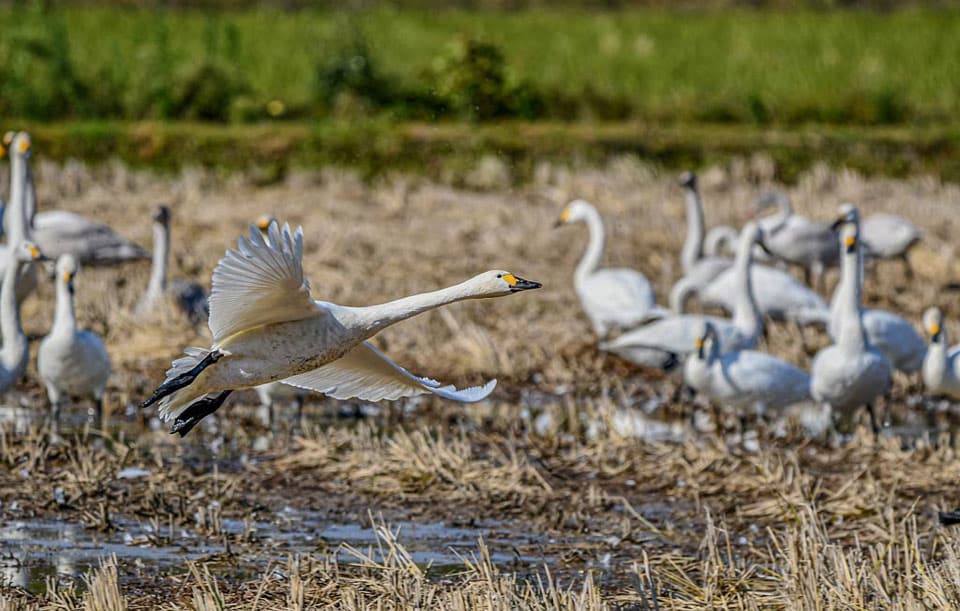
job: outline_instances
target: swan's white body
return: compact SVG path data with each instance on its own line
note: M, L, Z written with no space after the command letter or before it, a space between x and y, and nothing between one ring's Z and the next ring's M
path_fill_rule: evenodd
M861 229L862 240L869 256L880 258L903 258L909 250L922 239L922 235L915 225L905 218L897 215L881 213L872 215L863 219Z
M48 398L54 409L54 418L57 418L62 399L70 397L87 398L95 401L99 412L105 387L111 373L110 358L100 337L91 331L78 329L74 309L73 280L77 270L76 260L70 255L62 255L56 266L57 277L56 281L57 301L54 322L49 333L40 343L37 360L39 377L46 387Z
M688 356L684 368L684 381L692 388L715 404L736 409L741 412L752 411L758 415L762 415L769 411L779 412L788 407L810 399L810 376L804 371L768 354L752 350L744 350L722 353L716 341L715 331L710 323L705 323L697 331L699 346Z
M118 234L109 226L72 212L56 210L37 213L32 220L32 235L35 242L46 255L52 258L58 258L64 254L71 254L82 264L107 265L148 258L150 254L142 248Z
M620 336L612 341L602 344L601 348L643 367L670 369L678 363L678 359L693 350L698 326L705 320L710 322L716 330L720 350L725 352L755 347L763 328L763 322L754 300L749 271L751 265L752 249L760 232L754 224L747 224L742 232L734 265L737 282L735 295L737 299L732 320L698 315L673 315L650 323Z
M960 346L949 347L949 341L942 313L938 308L930 308L924 314L924 326L931 339L924 360L922 370L922 376L927 392L934 395L947 396L954 399L960 399Z
M910 322L894 313L878 309L862 309L862 324L868 343L883 353L894 368L908 374L916 372L921 369L926 351L926 343ZM849 283L859 282L858 295L862 290L862 271L857 274L842 274L831 302L828 332L835 341L840 337L843 313L843 294L850 291ZM859 218L856 208L846 203L841 210L843 220L855 226L859 235Z
M777 213L760 221L764 234L764 245L768 251L778 258L788 263L800 266L804 269L809 283L814 286L820 286L825 268L836 266L838 257L836 232L827 224L816 222L794 213L789 199L781 193L772 193L760 199L757 206L762 209L771 205L776 205L778 209Z
M845 224L841 233L844 252L841 258L841 287L836 298L838 317L838 335L834 344L816 353L812 366L811 395L818 403L828 405L834 412L849 413L864 405L871 406L874 401L889 390L891 382L891 364L880 350L871 345L861 320L860 276L862 272L862 255L855 224Z
M162 205L154 214L153 229L153 249L151 273L147 288L138 305L136 311L139 316L147 315L166 302L168 298L172 299L180 311L189 318L192 323L199 324L205 320L208 314L208 306L206 292L198 283L184 280L167 282L170 244L169 210Z
M302 230L280 229L274 221L269 228L269 241L253 226L249 238L241 238L236 250L229 250L213 272L209 324L215 342L209 350L192 348L167 371L167 380L146 404L158 401L160 417L165 420L176 419L175 430L211 412L186 412L191 404L219 396L215 410L230 391L276 381L320 392L339 399L389 400L429 393L463 402L474 402L486 398L495 386L495 379L480 387L461 390L409 374L365 341L389 325L446 304L469 299L500 296L541 285L520 279L507 272L490 271L451 287L369 307L351 307L313 300L302 269ZM189 383L178 383L186 375Z
M653 289L646 277L638 271L625 268L614 268L598 269L603 257L605 234L602 219L592 204L582 200L575 200L568 205L561 216L560 223L585 222L589 231L589 241L587 249L577 266L574 276L574 286L584 311L591 322L597 337L604 338L614 329L628 329L666 313L656 305Z

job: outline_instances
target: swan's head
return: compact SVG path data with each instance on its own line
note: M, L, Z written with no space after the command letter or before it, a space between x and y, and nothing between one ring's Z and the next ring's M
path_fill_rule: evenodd
M678 178L678 184L682 187L690 189L695 189L697 186L697 176L694 172L690 171L684 171Z
M169 224L171 214L168 206L164 205L159 205L154 211L152 218L153 222L166 226Z
M0 142L0 160L4 157L7 149L11 146L13 139L16 133L12 131L7 131L3 136Z
M698 359L704 359L711 353L713 345L716 339L716 331L714 326L707 320L702 319L695 322L693 327L694 345Z
M846 202L839 206L838 215L831 227L835 230L844 225L850 224L857 225L859 222L859 213L857 208L852 203Z
M15 154L25 158L30 157L31 147L31 137L25 132L17 132L12 138L9 147L11 154Z
M526 280L504 270L491 270L474 277L470 282L472 286L472 292L479 298L503 296L522 291L540 288L542 283Z
M596 214L596 210L594 206L585 200L578 199L571 202L565 207L555 225L557 227L567 224L571 224L577 222L584 222L592 215Z
M840 237L843 252L847 254L852 254L856 253L858 242L858 231L856 226L851 224L844 224L841 226Z
M931 343L939 343L943 341L944 331L943 325L944 319L942 311L936 307L930 307L924 312L923 319L923 328L930 338Z
M270 224L276 220L275 216L268 214L263 214L258 217L255 222L255 226L264 234L268 231Z
M72 295L74 288L73 282L78 270L78 263L72 254L63 254L57 259L56 266L56 273L58 280L64 282Z
M24 263L36 261L47 261L48 259L33 242L25 240L21 242L13 253L17 261Z

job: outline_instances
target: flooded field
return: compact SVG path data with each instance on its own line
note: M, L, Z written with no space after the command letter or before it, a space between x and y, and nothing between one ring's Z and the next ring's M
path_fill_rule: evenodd
M40 206L93 214L148 247L152 206L171 205L176 275L207 283L216 261L252 220L267 212L305 227L305 265L315 297L361 305L446 285L484 269L504 268L544 283L543 290L496 301L465 303L406 322L376 338L378 346L409 370L464 386L497 377L499 385L490 399L469 407L430 398L378 404L309 397L300 423L292 406L279 406L273 428L262 425L254 392L241 393L181 441L149 412L135 409L184 346L209 344L208 332L170 315L143 325L130 314L146 282L147 265L81 270L76 286L80 323L104 335L115 366L105 405L110 417L104 432L91 429L83 403L67 408L59 440L48 435L45 397L33 370L0 410L0 596L7 607L184 608L503 608L939 608L960 604L960 535L938 522L938 512L960 508L960 467L953 438L958 416L950 403L924 398L919 380L900 375L884 411L891 423L875 441L862 419L844 440L807 439L795 420L743 428L736 414L717 412L680 391L680 378L637 369L598 350L571 286L572 271L586 242L583 228L551 229L565 202L579 196L595 202L608 224L607 263L640 268L654 283L661 303L680 272L677 258L684 231L682 195L673 178L627 158L598 169L542 165L532 184L513 187L505 168L485 162L459 187L399 177L368 185L345 173L295 174L280 186L256 187L256 176L223 178L195 170L173 179L129 172L125 168L39 165ZM897 263L882 264L868 275L865 299L916 321L927 305L940 305L955 330L957 270L953 242L960 189L928 178L894 182L816 168L793 186L776 185L770 163L761 157L701 173L708 224L744 222L755 194L772 187L787 189L798 212L829 220L841 201L855 201L866 213L883 210L909 215L925 234L912 260L917 277L907 281ZM827 336L810 329L803 342L791 325L773 324L761 347L805 368ZM37 339L45 334L53 312L52 287L46 281L24 305L24 327Z

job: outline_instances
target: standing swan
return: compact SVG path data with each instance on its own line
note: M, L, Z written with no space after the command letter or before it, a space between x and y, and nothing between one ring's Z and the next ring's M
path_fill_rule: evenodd
M845 224L841 231L843 250L841 261L841 284L837 296L838 332L836 343L818 352L812 365L811 395L820 405L828 405L834 414L840 413L849 414L865 404L870 415L872 428L875 434L880 432L873 405L875 400L889 390L891 383L891 364L880 350L871 345L865 332L861 317L861 286L858 278L862 273L862 257L856 225Z
M269 226L267 241L253 225L249 237L240 237L237 249L228 250L213 272L209 325L215 342L209 350L191 348L169 368L165 382L142 404L143 408L158 402L161 419L175 421L171 430L185 436L200 420L218 409L234 389L248 388L276 380L327 394L335 399L358 398L371 401L406 397L429 393L457 401L470 402L480 401L492 392L496 381L462 391L426 378L419 378L397 365L366 341L387 327L418 314L458 301L506 295L542 286L504 271L488 271L454 286L369 307L351 307L313 300L302 267L303 240L301 227L293 233L286 224L281 230L275 221Z
M73 255L60 256L56 265L56 284L57 298L54 322L49 334L41 341L37 359L39 377L45 385L52 412L52 422L55 430L58 423L63 399L67 397L89 398L94 401L94 421L97 428L103 428L102 400L105 387L111 372L110 358L100 337L90 331L78 329L74 309L74 280L78 267Z
M736 282L735 292L736 302L732 320L698 315L674 315L655 321L619 336L615 340L601 344L601 348L643 367L671 369L679 363L678 356L685 355L693 350L698 327L705 320L711 321L717 333L721 352L754 348L763 329L763 322L754 299L750 270L753 248L762 235L756 223L748 223L742 230L734 266Z
M612 268L598 269L603 257L605 234L602 219L594 206L583 200L575 200L566 206L557 222L557 226L583 221L589 229L589 241L587 249L577 266L574 276L574 286L585 312L590 320L598 337L605 338L613 329L627 329L662 315L664 311L655 305L654 292L647 278L638 271L625 268Z
M698 189L697 176L691 172L684 172L679 178L678 182L684 190L684 198L686 211L687 233L681 252L681 266L684 273L684 278L688 283L698 288L704 285L732 265L732 259L720 256L704 256L705 223L701 196Z
M31 141L29 135L24 132L9 134L10 174L10 202L4 209L12 216L7 237L7 245L1 248L7 251L17 248L20 242L31 239L26 213L27 202L29 194L28 184L29 160L31 153ZM37 285L38 269L36 263L28 263L19 267L21 275L17 282L17 299L20 304L33 292ZM0 254L0 275L4 274L2 267L11 259Z
M743 416L749 411L760 417L769 411L781 413L785 408L810 399L810 376L804 371L769 354L752 350L744 350L721 353L715 327L708 321L703 321L695 327L695 351L687 358L684 368L684 379L687 385L716 404L735 409Z
M868 257L879 259L898 259L902 261L904 268L905 276L909 279L913 277L913 269L909 259L909 253L922 239L922 235L917 227L903 216L882 213L869 216L863 220L861 230L863 243L866 249Z
M206 292L198 283L184 280L175 281L168 284L167 276L168 272L170 241L170 210L165 206L159 206L153 214L153 251L151 273L147 289L137 307L137 314L141 316L149 314L168 297L173 299L178 309L186 315L193 324L200 324L206 319L208 312Z
M923 325L930 338L930 342L923 362L922 375L927 392L936 395L943 395L956 399L960 399L960 346L949 347L949 341L942 311L934 307L925 311L923 318Z
M910 322L895 314L884 310L871 308L862 310L863 327L869 343L883 353L895 369L907 374L911 374L921 369L926 348L926 344ZM858 275L842 274L831 303L828 331L835 341L839 336L843 292L851 290L848 285L855 282L859 283L858 292L862 290L863 276L862 269ZM859 243L860 223L858 210L851 203L845 203L840 208L840 215L834 226L847 224L853 225Z
M790 201L784 193L772 192L758 198L755 205L758 212L763 211L772 206L776 206L779 212L772 216L764 218L761 222L764 232L764 245L767 250L779 259L803 268L807 285L819 290L823 288L823 275L826 268L835 266L838 258L836 233L830 225L816 222L794 213Z
M9 390L23 374L26 368L29 355L27 339L21 326L19 306L16 297L17 284L24 268L46 259L32 242L24 241L8 248L5 253L6 263L0 288L0 332L2 332L3 342L0 351L0 393Z

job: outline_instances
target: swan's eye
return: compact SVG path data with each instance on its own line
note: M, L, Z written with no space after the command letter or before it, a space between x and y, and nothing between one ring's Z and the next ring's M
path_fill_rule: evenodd
M497 278L502 278L503 276L503 274L497 274Z

